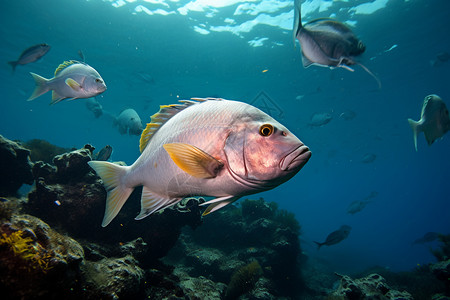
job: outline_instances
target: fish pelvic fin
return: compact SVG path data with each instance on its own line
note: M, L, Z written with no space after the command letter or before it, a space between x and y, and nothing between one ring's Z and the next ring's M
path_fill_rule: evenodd
M146 217L155 212L159 211L180 201L182 198L169 198L158 195L149 190L147 187L143 186L141 200L141 210L139 214L134 220L140 220Z
M12 73L14 74L16 67L18 64L18 62L16 61L9 61L8 64L11 65L12 69Z
M315 245L316 243L318 247L317 250L320 250L321 246L325 245L323 244L325 243L322 243L314 241Z
M416 153L418 151L417 144L417 135L418 137L420 123L411 119L408 119L408 122L413 132L413 136Z
M117 215L124 204L132 192L134 188L129 188L122 183L122 179L126 174L129 167L121 166L111 163L103 161L89 161L88 163L90 167L94 169L98 176L103 180L103 184L107 192L106 207L104 217L102 223L102 227L106 227Z
M36 98L49 91L50 89L47 84L48 81L49 80L37 74L30 72L30 73L35 81L36 86L34 91L32 95L29 97L27 101L30 101L35 99Z
M224 197L220 197L200 204L201 206L208 205L209 205L203 213L202 216L208 215L208 214L220 209L229 204L239 199L239 197L231 196L226 196Z
M162 145L168 153L171 158L178 167L184 171L192 176L199 178L212 178L216 177L218 172L225 165L218 160L202 150L192 145L181 143L170 143Z

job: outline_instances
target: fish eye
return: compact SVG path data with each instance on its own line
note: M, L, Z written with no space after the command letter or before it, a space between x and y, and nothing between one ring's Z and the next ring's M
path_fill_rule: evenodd
M274 129L275 128L271 125L269 124L265 124L261 126L259 130L260 135L265 137L269 136L273 133Z
M103 81L97 78L96 80L95 78L95 82L99 83L103 83L101 82Z

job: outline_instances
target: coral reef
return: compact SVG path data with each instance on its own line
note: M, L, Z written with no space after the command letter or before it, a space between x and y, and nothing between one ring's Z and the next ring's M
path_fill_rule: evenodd
M117 218L106 229L100 226L105 204L106 194L101 181L89 167L87 163L90 159L95 148L86 144L83 148L57 156L53 159L55 166L43 163L36 163L33 170L36 181L36 188L29 195L29 200L25 208L28 213L38 216L50 224L63 229L75 237L115 245L128 242L141 237L148 244L146 256L149 264L162 257L171 249L177 240L183 226L188 225L194 228L201 223L201 214L197 199L185 199L176 206L166 209L163 213L155 214L141 221L134 221L135 213L139 210L140 198L140 190L138 189L133 193Z
M226 290L225 299L235 299L244 294L250 291L254 288L255 284L260 277L263 273L262 269L258 262L259 261L254 260L248 264L239 268L234 272L228 285Z
M61 235L50 228L47 224L32 216L26 215L14 215L9 222L3 222L0 227L0 271L2 275L0 279L0 289L2 296L13 299L18 298L34 298L39 291L40 297L50 297L58 295L69 295L78 284L80 275L79 268L83 258L83 249L75 240Z
M403 300L413 299L409 293L405 291L401 292L390 288L386 283L384 278L377 274L372 274L366 277L358 279L352 279L348 276L335 273L340 277L340 282L339 286L327 299L357 300L360 299L380 299Z
M117 299L125 297L132 298L142 296L142 290L141 286L143 282L144 272L138 265L138 261L131 255L120 258L106 258L95 262L87 261L83 267L83 272L86 279L84 287L89 293L91 298L99 297L102 299Z
M39 139L33 139L26 142L20 142L24 147L30 150L30 158L33 162L42 161L46 163L52 163L53 159L56 155L62 154L70 151L71 149L64 148L57 146L53 145L47 141Z
M432 254L435 256L438 261L445 261L449 259L450 259L450 235L448 235L438 234L438 239L440 243L440 247L437 249L431 249Z
M428 299L435 293L434 299L446 299L445 292L450 290L448 285L450 237L440 237L443 246L434 254L443 262L402 274L382 273L386 280L376 273L356 280L340 274L340 288L332 293L332 287L335 278L332 272L324 268L318 269L318 261L311 262L301 250L299 237L301 228L294 214L279 208L275 202L266 202L263 198L242 200L239 205L230 205L202 219L199 204L206 200L199 198L188 198L173 206L140 221L133 220L140 205L140 188L134 191L120 213L107 228L101 227L106 195L101 180L88 166L95 148L91 145L52 157L52 146L42 141L33 141L32 158L34 152L45 152L47 157L32 164L29 159L29 151L1 137L0 160L5 159L12 165L1 171L8 175L18 171L11 178L14 182L4 180L9 189L0 201L0 294L9 299L119 299L242 299L333 299L412 299L408 293L396 291L406 289L417 299ZM35 181L34 189L24 198L11 197L23 183L31 184L30 174ZM433 274L443 281L437 280Z
M27 184L31 185L33 182L33 178L31 170L32 168L32 164L29 159L30 151L24 148L17 143L7 139L0 135L0 163L1 167L0 172L0 196L14 196L23 184Z
M202 225L194 230L186 229L181 236L177 245L164 260L165 262L185 267L191 277L205 276L216 282L229 282L232 276L236 271L254 261L258 261L264 272L264 278L270 282L271 290L266 290L260 294L267 293L278 297L285 296L295 297L302 285L302 280L300 275L301 261L301 252L298 234L300 226L297 221L293 222L293 216L279 210L275 203L266 203L264 199L252 200L247 199L242 202L241 208L230 205L205 218ZM251 295L254 290L248 289L245 294Z

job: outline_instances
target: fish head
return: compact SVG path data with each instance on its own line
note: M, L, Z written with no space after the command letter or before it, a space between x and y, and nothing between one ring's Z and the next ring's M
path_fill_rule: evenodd
M310 151L292 132L266 114L265 118L261 118L246 122L231 131L225 143L224 151L226 156L229 170L240 181L244 184L261 190L265 190L273 188L293 177L307 162L311 155Z
M104 92L107 88L107 87L104 80L103 79L97 71L91 67L85 64L84 63L82 67L82 71L85 75L83 85L86 92L88 94L92 96L98 95Z
M42 55L46 54L50 49L51 48L50 45L49 45L45 43L41 44L40 45L40 49L43 54Z
M142 123L139 117L133 117L130 119L129 126L129 133L133 135L141 135L143 128Z

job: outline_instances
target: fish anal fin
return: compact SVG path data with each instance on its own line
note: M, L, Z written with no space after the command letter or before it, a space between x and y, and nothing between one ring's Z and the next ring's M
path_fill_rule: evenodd
M80 91L82 88L80 84L78 82L71 78L67 78L65 81L66 84L75 91Z
M183 143L171 143L169 144L164 144L163 147L167 151L171 158L178 167L190 175L199 178L212 178L216 177L218 172L225 165L218 160L202 150L192 145L187 144Z
M60 95L55 91L53 89L52 94L52 102L51 100L50 105L53 105L65 99L65 98Z
M201 206L208 205L209 205L203 213L202 216L208 215L208 214L218 210L231 203L239 199L239 197L231 196L225 196L223 197L217 198L200 204Z
M302 63L304 68L307 68L313 64L313 62L308 59L302 51Z
M143 186L141 198L141 210L139 214L135 219L140 220L148 216L153 213L172 205L181 200L180 198L168 198L158 195L154 193L145 186Z

